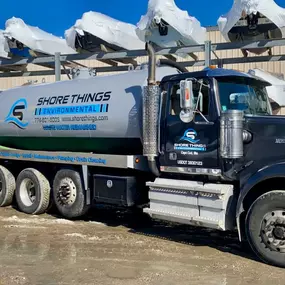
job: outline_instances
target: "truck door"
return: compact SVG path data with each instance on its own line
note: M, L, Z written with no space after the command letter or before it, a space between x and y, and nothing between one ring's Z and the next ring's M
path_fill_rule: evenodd
M162 168L169 167L183 172L187 169L193 168L194 173L196 169L220 169L218 157L218 141L219 129L218 112L216 98L214 91L213 84L209 78L203 80L202 86L198 82L193 84L194 96L197 104L199 92L202 93L202 99L198 105L200 113L196 113L193 121L189 123L182 122L179 115L181 110L180 105L180 81L168 83L168 90L164 100L163 118L161 122L161 153L160 164Z

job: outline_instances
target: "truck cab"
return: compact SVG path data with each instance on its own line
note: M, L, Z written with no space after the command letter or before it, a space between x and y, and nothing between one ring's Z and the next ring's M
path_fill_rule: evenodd
M227 231L238 228L240 239L247 239L255 252L263 261L284 267L285 237L285 133L285 118L281 116L274 117L266 89L270 84L255 76L233 70L207 68L201 72L186 73L165 77L160 85L162 93L158 138L158 163L161 174L154 182L148 182L150 203L145 211L154 218Z
M266 90L268 83L251 75L232 70L220 69L207 69L200 72L196 72L189 74L185 73L174 76L166 77L161 83L161 88L166 91L164 94L163 99L160 126L160 148L161 152L160 157L160 164L163 172L169 172L169 170L182 174L210 174L208 175L219 173L220 175L226 171L224 163L219 154L219 146L220 116L223 111L234 110L240 110L244 112L246 119L246 124L249 132L256 131L252 129L254 121L263 124L268 118L272 120L272 111ZM186 80L193 77L193 101L195 108L195 113L193 119L189 122L183 122L180 117L181 111L181 95L180 82ZM251 152L250 142L246 147L247 152ZM236 177L228 177L232 180Z

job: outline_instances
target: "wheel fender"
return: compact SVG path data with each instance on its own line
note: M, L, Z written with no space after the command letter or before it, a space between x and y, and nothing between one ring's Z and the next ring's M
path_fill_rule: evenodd
M240 234L240 215L244 212L243 203L244 199L254 186L266 180L273 178L285 178L285 162L282 162L277 164L271 165L269 165L261 169L256 172L251 176L243 181L242 181L238 200L236 210L236 214L237 224L239 232L239 236Z

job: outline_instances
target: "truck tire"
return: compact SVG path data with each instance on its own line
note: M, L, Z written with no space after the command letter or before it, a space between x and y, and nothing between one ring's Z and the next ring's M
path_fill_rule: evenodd
M262 261L268 264L285 268L285 191L276 190L264 194L257 198L251 206L246 216L245 227L246 235L251 248Z
M59 212L64 218L71 219L82 217L84 215L85 215L89 208L86 204L86 196L85 191L82 185L82 180L79 172L69 169L60 169L57 173L54 179L53 186L53 196L54 202Z
M36 169L28 168L21 171L17 178L16 185L16 190L15 194L17 203L19 210L27 214L31 214L36 215L42 214L46 212L49 206L50 202L50 186L49 182L45 176Z
M15 178L9 170L2 166L0 166L0 207L3 207L10 206L12 203L16 186Z

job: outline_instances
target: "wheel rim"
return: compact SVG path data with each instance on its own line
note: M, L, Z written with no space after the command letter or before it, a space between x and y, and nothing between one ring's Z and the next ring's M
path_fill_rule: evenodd
M28 207L32 205L35 202L36 198L36 192L34 184L32 180L28 178L25 178L21 183L19 188L20 190L19 192L21 200L24 205Z
M267 213L263 218L263 219L261 227L261 237L264 243L270 250L285 253L285 210L277 210Z
M57 199L61 206L69 206L73 204L75 202L77 194L76 193L76 187L72 179L68 178L65 178L61 180L59 188L57 195Z

